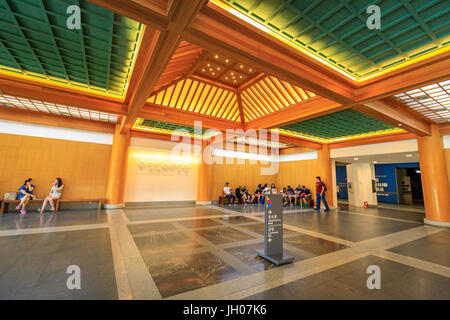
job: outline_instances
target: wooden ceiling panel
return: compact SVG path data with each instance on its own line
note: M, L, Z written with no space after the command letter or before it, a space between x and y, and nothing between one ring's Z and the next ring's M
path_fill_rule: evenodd
M182 41L172 57L169 63L160 77L155 86L154 93L174 81L178 80L184 75L188 73L190 69L203 52L204 50L185 41Z

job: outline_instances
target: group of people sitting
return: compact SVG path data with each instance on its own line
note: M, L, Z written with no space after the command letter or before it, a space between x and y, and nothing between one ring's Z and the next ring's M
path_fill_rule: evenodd
M27 214L26 207L30 200L34 200L38 198L32 193L35 187L32 183L32 178L25 179L24 185L20 186L17 198L20 202L16 209L16 210L20 210L20 214ZM42 207L39 210L40 213L43 213L48 203L51 205L51 209L54 213L55 209L55 201L61 198L62 192L64 186L61 178L57 177L52 184L49 194L43 201Z
M276 185L272 183L269 188L268 184L259 184L256 190L253 194L250 194L247 186L238 186L235 190L234 194L229 182L226 182L222 192L227 199L229 205L234 204L236 198L241 199L244 204L250 204L257 200L257 203L264 203L264 196L270 194L279 194L283 195L283 205L285 206L289 205L293 206L299 204L303 207L307 207L310 199L311 199L311 191L303 185L299 185L294 189L289 185L283 188L278 192Z

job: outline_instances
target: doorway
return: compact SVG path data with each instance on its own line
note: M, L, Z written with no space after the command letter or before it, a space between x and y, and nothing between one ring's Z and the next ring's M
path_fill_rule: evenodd
M398 204L416 205L423 205L423 193L421 179L421 174L420 167L405 167L401 168L397 167L396 170L396 175L398 195Z

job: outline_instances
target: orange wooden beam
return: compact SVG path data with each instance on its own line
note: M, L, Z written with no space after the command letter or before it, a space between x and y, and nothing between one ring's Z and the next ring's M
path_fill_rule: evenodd
M174 141L172 140L172 136L171 134L157 133L150 132L137 129L131 129L130 133L132 137L137 137L149 139L159 140L170 141ZM179 137L179 140L173 142L178 142L185 141L186 137ZM192 144L196 141L194 140L199 140L192 137L190 139L191 144Z
M255 129L266 128L274 128L305 120L335 112L347 108L340 105L340 104L321 97L317 96L303 101L295 105L273 113L261 118L248 122L246 127Z
M156 29L161 30L166 30L171 19L164 13L162 8L159 7L151 3L155 1L140 1L118 0L110 1L112 0L88 0L88 1L106 9L144 24ZM166 7L166 13L170 11L170 7Z
M348 147L355 146L371 144L390 142L397 141L415 139L418 137L412 133L407 133L401 132L397 133L386 135L372 137L356 139L352 139L345 141L330 143L328 143L329 148L331 149Z
M393 99L374 101L352 107L356 110L375 118L395 126L416 134L420 136L429 135L431 134L430 124L418 117L407 107Z
M205 4L206 0L199 0L183 1L179 0L174 2L173 17L165 31L159 32L152 30L154 39L152 49L148 56L144 58L147 63L144 65L140 80L130 98L128 113L122 122L121 127L121 132L126 132L131 129L146 101L151 94L157 81L167 65L176 49L180 41L180 36L182 32L191 22L202 6Z
M450 50L414 64L396 70L362 83L355 91L355 97L358 103L363 103L381 99L387 97L416 88L428 85L449 79L450 61Z
M60 104L104 112L124 115L127 111L126 105L118 99L111 98L80 91L75 89L63 88L47 83L42 83L11 76L5 77L4 75L0 75L0 91L6 94Z
M113 123L81 119L39 112L16 109L10 109L7 107L0 107L0 119L21 122L67 128L100 132L112 133L114 132L115 124Z

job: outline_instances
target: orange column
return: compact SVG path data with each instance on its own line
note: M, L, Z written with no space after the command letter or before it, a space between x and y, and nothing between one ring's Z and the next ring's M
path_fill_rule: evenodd
M106 202L105 207L110 209L121 208L124 206L124 198L126 179L127 162L128 154L128 149L130 141L130 134L128 133L124 134L120 133L120 125L116 125L112 146L106 194Z
M440 134L438 125L433 124L431 127L431 136L418 137L419 156L420 162L422 184L425 206L425 212L426 218L424 219L425 223L434 225L450 227L450 202L449 198L450 190L446 165L442 138Z
M325 183L327 188L326 197L327 202L330 206L334 206L333 196L335 188L333 184L332 173L332 164L330 156L330 151L328 145L324 144L323 145L322 149L318 150L318 173L317 175L321 177L321 180ZM314 189L315 192L315 186Z
M211 204L211 171L212 169L210 164L205 163L204 154L205 149L207 145L206 141L202 141L202 153L201 158L200 156L201 161L199 165L198 186L197 198L196 205L207 205Z

